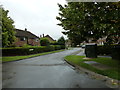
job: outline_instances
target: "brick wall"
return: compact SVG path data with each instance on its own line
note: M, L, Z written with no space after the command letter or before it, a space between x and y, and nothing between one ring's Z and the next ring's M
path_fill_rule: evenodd
M24 46L22 45L27 44L27 40L23 41L20 40L20 38L16 37L16 40L14 44L19 47L20 46Z
M40 46L40 40L35 41L37 40L35 39L28 39L28 43L33 46Z
M16 37L16 40L14 44L19 47L20 46L24 46L22 45L27 44L27 39L23 40L25 41L20 41L22 40L18 37ZM36 39L28 39L28 44L34 46L40 46L40 40L36 41Z

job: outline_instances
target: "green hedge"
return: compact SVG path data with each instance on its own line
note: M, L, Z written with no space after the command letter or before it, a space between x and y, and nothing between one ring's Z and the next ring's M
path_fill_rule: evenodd
M120 60L120 45L117 45L113 47L112 50L111 54L112 58L112 59L119 60Z
M97 54L100 55L110 55L111 53L112 46L110 45L105 45L101 46L97 46Z
M61 47L61 49L65 49L65 45L60 45Z
M41 46L37 47L39 46L24 47L17 47L7 48L3 48L2 51L2 56L11 56L24 55L34 54L39 53L52 51L56 50L65 49L60 45L52 45L48 46Z
M60 45L55 45L55 50L57 50L62 49Z
M100 55L111 55L113 51L113 49L115 46L119 46L117 45L100 45L102 46L97 46L97 54Z

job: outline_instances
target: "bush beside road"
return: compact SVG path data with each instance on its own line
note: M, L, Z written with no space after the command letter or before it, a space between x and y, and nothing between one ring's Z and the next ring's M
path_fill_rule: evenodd
M53 51L58 50L65 49L65 47L61 45L51 45L49 46L37 46L23 47L17 47L7 48L3 48L2 51L2 56L13 56L26 55L35 54L40 53Z
M65 50L59 50L55 51L47 52L36 54L23 56L12 56L2 57L2 62L7 62L19 60L30 58L38 56L50 54L63 51Z

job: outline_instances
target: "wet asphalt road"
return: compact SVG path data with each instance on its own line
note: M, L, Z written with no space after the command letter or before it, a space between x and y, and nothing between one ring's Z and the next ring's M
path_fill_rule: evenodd
M79 48L75 48L73 49L51 54L47 55L41 56L36 57L22 60L13 62L5 63L3 65L3 88L107 88L107 87L103 81L96 80L91 78L85 74L81 72L77 72L77 71L73 69L75 68L65 62L63 58L67 55L69 55L81 49Z

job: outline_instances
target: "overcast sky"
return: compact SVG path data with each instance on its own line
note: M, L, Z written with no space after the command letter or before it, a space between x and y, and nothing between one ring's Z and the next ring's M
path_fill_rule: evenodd
M58 16L59 9L57 3L59 3L63 5L67 2L64 0L1 0L0 3L1 4L2 4L5 9L5 10L9 10L9 16L13 19L15 23L14 24L17 29L22 29L23 31L26 27L27 29L27 30L33 33L38 36L39 36L44 33L45 35L49 34L52 38L57 40L59 38L64 35L60 32L63 31L62 27L61 27L55 24L59 23L60 22L56 20L56 16ZM64 36L65 38L67 37L65 36Z

